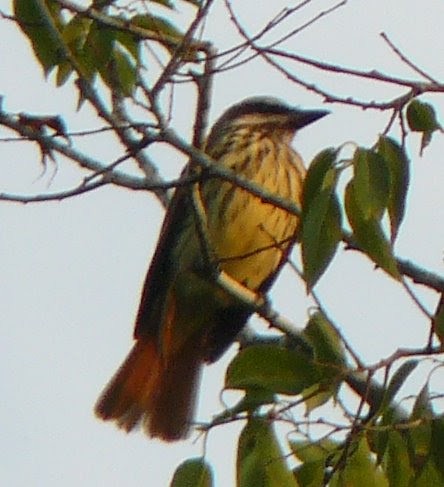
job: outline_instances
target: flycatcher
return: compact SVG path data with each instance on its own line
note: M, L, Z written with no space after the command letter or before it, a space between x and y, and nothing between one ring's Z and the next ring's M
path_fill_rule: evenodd
M210 170L202 170L198 163L191 161L185 168L184 177L195 176L198 180L177 189L165 216L159 240L144 285L134 331L135 344L128 356L99 398L95 411L100 418L114 421L128 432L141 423L148 435L170 441L186 438L192 424L198 387L203 364L216 361L231 344L252 313L252 308L218 284L215 278L216 272L223 272L240 285L259 295L266 293L284 264L298 236L298 216L239 186L235 181L224 179ZM296 109L274 98L257 97L247 99L229 108L214 125L204 147L205 153L220 167L270 193L300 205L305 169L301 158L291 147L291 141L298 130L326 115L328 111Z

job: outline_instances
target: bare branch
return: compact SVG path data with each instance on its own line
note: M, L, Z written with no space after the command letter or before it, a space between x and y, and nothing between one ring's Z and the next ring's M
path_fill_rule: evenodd
M28 204L26 203L37 203L63 200L78 196L97 189L109 184L107 181L99 181L91 184L82 184L75 188L68 190L48 194L28 195L30 196L7 193L0 193L0 201Z
M391 41L386 33L383 32L379 34L400 59L417 73L422 76L433 84L440 85L440 83L419 67L406 57Z
M168 82L173 74L177 71L178 66L183 62L183 56L187 51L191 45L196 46L196 43L194 39L194 34L199 25L205 17L214 0L206 0L199 9L194 20L189 27L180 44L176 49L173 56L170 59L151 91L153 98L157 97L159 93L163 88L166 82ZM198 46L198 49L204 52L208 52L211 48L209 44L200 42Z

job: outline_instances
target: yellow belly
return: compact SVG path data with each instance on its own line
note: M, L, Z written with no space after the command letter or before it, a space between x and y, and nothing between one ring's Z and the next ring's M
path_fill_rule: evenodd
M257 290L268 277L273 274L281 261L283 254L294 241L298 223L298 217L269 203L263 201L258 197L228 182L219 181L213 181L213 187L206 188L208 207L207 216L211 243L222 269L235 279L251 289ZM251 165L246 176L265 190L299 204L302 182L301 167L295 164L295 158L301 164L299 156L286 146L286 152L280 160L276 158L276 154L271 152L256 165ZM236 163L230 166L236 170Z
M290 215L286 212L269 204L262 203L256 198L248 195L241 198L238 205L242 207L238 212L235 203L231 209L236 215L227 227L227 231L212 236L215 252L222 269L235 279L251 289L257 289L277 267L281 260L282 254L286 249L295 233L297 222L297 218ZM226 218L230 219L229 213Z

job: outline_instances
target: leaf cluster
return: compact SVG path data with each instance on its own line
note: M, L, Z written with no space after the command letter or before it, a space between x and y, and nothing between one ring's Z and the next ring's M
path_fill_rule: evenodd
M346 216L352 231L347 240L348 244L364 252L374 263L396 279L401 278L393 251L393 245L405 214L405 206L410 177L409 159L401 146L394 140L388 137L380 137L376 147L371 149L357 147L349 165L352 169L352 174L346 186L342 200L338 197L337 190L341 173L345 172L344 167L338 164L338 150L328 149L319 154L313 161L308 171L304 187L302 213L301 250L304 269L304 276L308 289L312 289L328 266L338 249L338 245L344 238L343 222ZM390 226L389 236L384 229L384 218L387 214Z
M72 73L76 72L81 79L92 82L98 77L113 91L125 97L131 96L136 86L141 59L141 47L143 42L153 42L173 55L185 36L166 16L153 13L120 15L102 14L105 5L94 2L91 8L77 12L68 12L55 0L14 0L14 12L16 20L31 43L34 53L46 75L55 70L58 87L66 83ZM174 10L174 1L156 1L167 10ZM183 56L188 61L195 59L196 53L192 46ZM183 0L195 6L199 4L194 0Z
M385 386L376 391L368 391L369 408L367 414L356 414L353 424L339 428L317 439L307 436L298 425L298 420L294 421L294 432L285 439L275 433L275 423L280 420L291 423L287 414L288 404L279 408L281 395L300 398L289 405L304 404L308 415L326 402L334 399L353 371L348 367L344 344L333 324L321 312L314 312L302 333L310 349L299 349L290 344L260 344L245 348L233 359L226 373L225 387L245 391L245 396L235 406L214 419L213 426L230 419L243 418L247 420L238 441L237 454L237 487L270 487L375 486L379 487L400 486L441 486L444 481L444 418L433 411L427 384L422 388L409 415L400 409L397 400L398 393L418 364L416 360L406 361L393 373ZM213 486L211 465L202 458L188 460L177 469L172 486ZM184 468L189 475L180 483ZM289 463L290 458L298 465L292 468Z

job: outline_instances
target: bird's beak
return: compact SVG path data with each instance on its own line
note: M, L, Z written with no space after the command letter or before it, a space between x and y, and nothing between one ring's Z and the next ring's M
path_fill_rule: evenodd
M290 121L293 129L297 130L310 124L316 121L330 113L329 111L325 110L306 110L294 109L290 116Z

